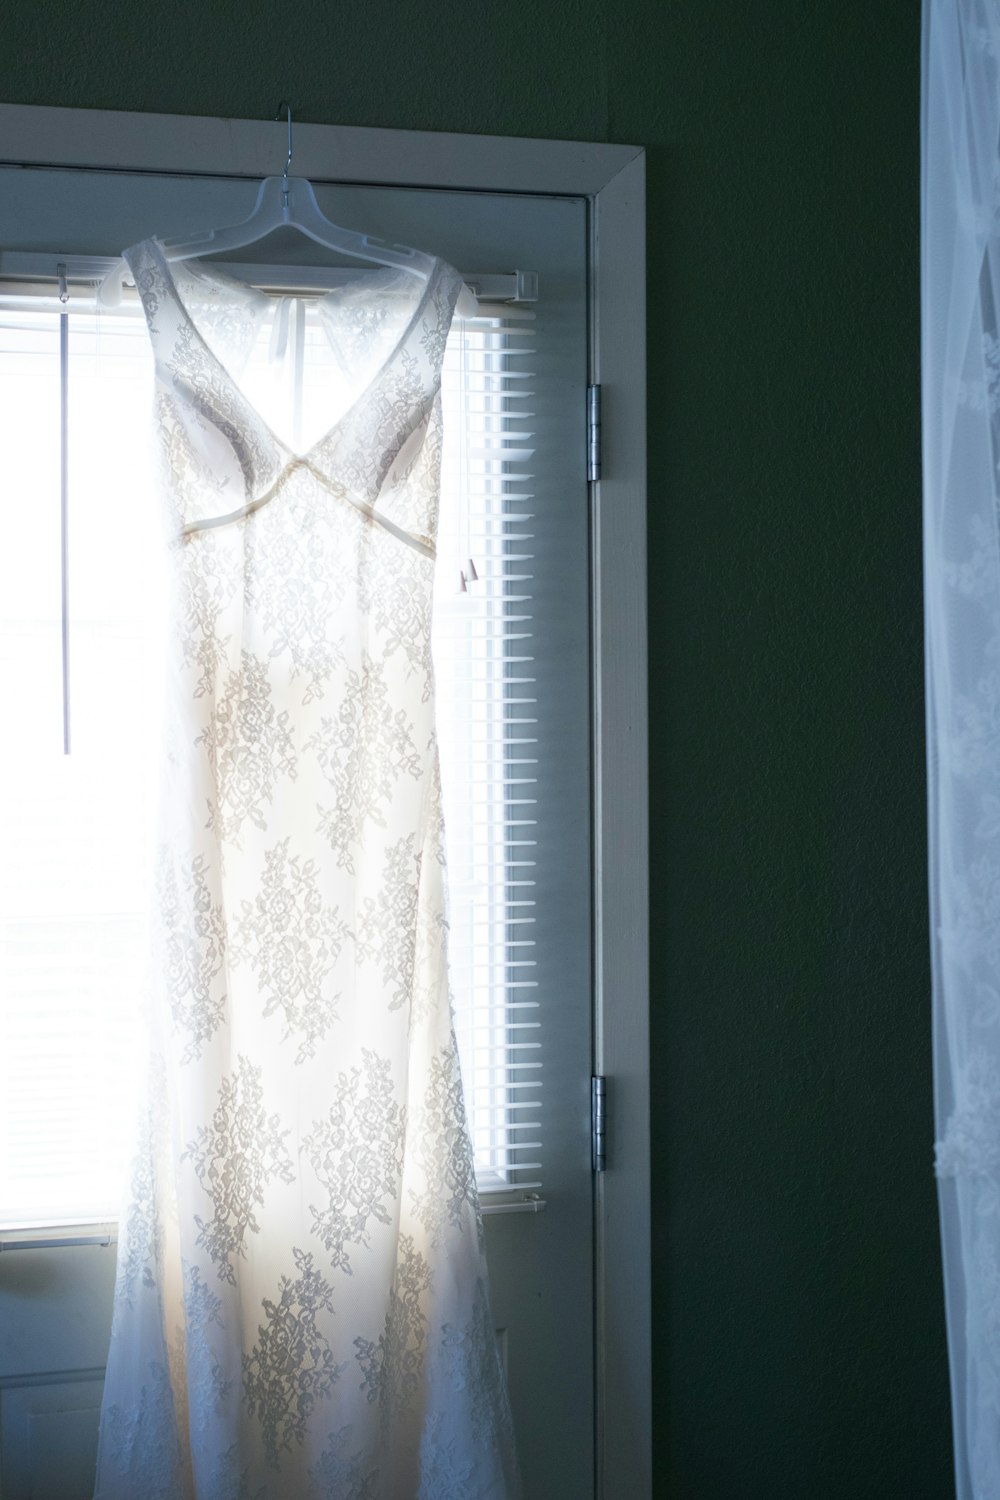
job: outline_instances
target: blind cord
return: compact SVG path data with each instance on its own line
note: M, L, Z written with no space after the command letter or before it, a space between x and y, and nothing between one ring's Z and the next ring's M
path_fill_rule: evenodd
M69 542L68 530L69 470L69 330L68 297L64 268L59 269L59 297L63 306L59 321L60 375L60 590L63 754L68 756L71 751L70 689L69 666L70 641L69 636Z

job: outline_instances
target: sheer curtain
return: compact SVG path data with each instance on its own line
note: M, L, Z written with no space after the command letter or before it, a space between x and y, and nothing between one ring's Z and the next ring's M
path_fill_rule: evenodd
M922 249L923 428L930 889L934 1003L937 1154L952 1381L958 1500L995 1500L1000 1494L1000 467L1000 9L994 0L923 0Z

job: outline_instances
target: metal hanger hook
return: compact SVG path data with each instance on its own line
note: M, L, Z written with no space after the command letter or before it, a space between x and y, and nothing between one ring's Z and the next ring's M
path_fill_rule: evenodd
M287 111L287 157L283 175L283 207L288 208L289 190L288 180L289 176L289 170L292 159L292 107L286 100L280 103L274 119L281 119L283 112Z

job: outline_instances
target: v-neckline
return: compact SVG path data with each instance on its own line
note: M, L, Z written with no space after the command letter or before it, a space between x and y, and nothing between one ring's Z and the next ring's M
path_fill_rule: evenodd
M301 452L278 434L246 392L227 364L210 344L191 312L182 294L160 241L152 237L126 253L129 258L144 245L151 249L160 267L167 288L181 316L199 345L273 445L287 456L286 467L296 464L311 464L318 452L330 442L353 415L360 409L404 347L424 310L444 263L439 257L434 257L423 287L411 314L398 337L361 390L332 424ZM266 303L272 299L249 284L217 270L199 258L189 258L180 263L190 268L197 267L193 274L231 289L249 301L259 299ZM341 289L334 288L319 299L324 302Z

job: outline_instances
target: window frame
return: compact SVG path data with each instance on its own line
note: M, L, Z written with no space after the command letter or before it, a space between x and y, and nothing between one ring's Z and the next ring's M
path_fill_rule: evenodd
M594 906L594 1073L608 1077L608 1169L594 1178L597 1496L610 1500L623 1493L645 1500L651 1495L651 1394L648 974L648 800L646 615L645 152L634 146L297 123L295 145L297 175L371 185L584 197L589 208L591 381L603 390L602 476L591 484ZM271 122L0 104L0 164L258 178L275 169L275 125Z

